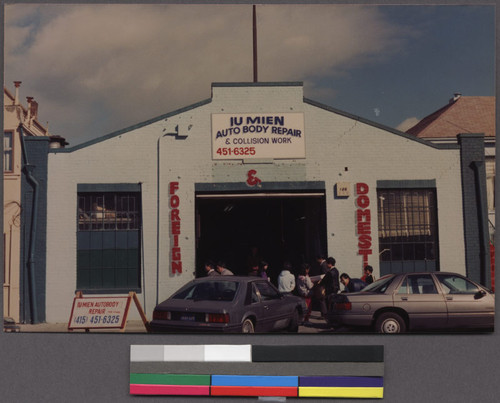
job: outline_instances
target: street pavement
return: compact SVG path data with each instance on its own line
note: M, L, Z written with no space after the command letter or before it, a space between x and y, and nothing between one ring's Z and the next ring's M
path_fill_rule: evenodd
M321 316L320 312L316 311L313 311L310 316L309 321L300 325L299 330L299 334L316 333L329 333L341 331L343 329L333 329ZM52 333L62 333L69 332L67 323L41 323L39 324L18 324L15 326L19 327L19 332ZM145 326L141 320L128 320L124 330L116 329L93 329L89 331L92 333L147 333ZM85 332L85 330L73 330L74 333L80 332Z

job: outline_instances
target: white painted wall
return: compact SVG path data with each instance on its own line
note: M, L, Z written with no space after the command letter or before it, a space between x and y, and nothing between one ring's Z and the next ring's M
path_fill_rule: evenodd
M47 322L64 322L68 321L76 284L77 183L142 183L145 284L139 298L150 320L157 299L156 292L158 280L160 302L193 277L195 269L195 183L245 182L248 169L256 169L263 182L325 181L326 187L328 254L337 258L339 270L358 278L361 274L361 256L357 255L354 185L359 181L370 185L373 251L370 261L378 278L378 252L376 186L376 180L436 179L438 211L441 269L465 274L465 268L459 150L439 150L404 137L303 102L302 86L213 87L212 102L74 151L49 154L47 255ZM267 113L304 112L305 119L306 159L275 161L271 164L245 164L241 161L211 161L211 113ZM179 181L181 229L180 245L182 252L183 274L174 276L169 273L170 257L168 182ZM159 280L157 278L157 172L158 154L160 170ZM339 181L351 183L351 198L334 200L333 187ZM187 139L179 140L164 133L173 133L176 126ZM131 318L139 318L132 306Z

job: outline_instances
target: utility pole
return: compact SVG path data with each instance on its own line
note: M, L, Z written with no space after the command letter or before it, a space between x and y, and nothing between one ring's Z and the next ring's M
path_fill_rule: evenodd
M258 82L258 78L257 59L257 36L256 15L256 5L253 5L253 80L254 82Z

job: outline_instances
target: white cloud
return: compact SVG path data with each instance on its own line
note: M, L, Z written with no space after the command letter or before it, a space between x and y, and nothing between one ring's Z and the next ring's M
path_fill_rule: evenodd
M5 74L7 81L22 80L24 88L39 101L42 120L50 120L52 132L66 137L74 144L133 124L210 97L210 82L252 81L252 7L248 5L45 5L24 5L8 5L6 10L5 47ZM324 92L313 83L323 78L347 73L350 68L382 59L389 53L397 51L407 33L401 28L387 23L376 7L317 5L265 5L257 7L258 19L259 81L304 81L311 84L311 94ZM94 128L91 132L85 132L85 127Z
M415 125L420 121L418 118L414 117L411 117L406 119L397 126L396 129L403 132L407 131L409 129Z

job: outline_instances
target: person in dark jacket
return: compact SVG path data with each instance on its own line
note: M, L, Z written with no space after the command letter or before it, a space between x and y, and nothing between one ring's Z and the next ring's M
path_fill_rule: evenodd
M329 268L326 260L323 255L318 255L316 258L317 265L319 269L320 273L318 274L326 274L329 270Z
M345 288L343 292L347 293L350 292L354 292L361 291L367 284L360 279L354 278L350 278L349 274L343 273L340 276L340 280L344 286Z
M336 267L336 260L332 257L328 257L326 261L328 269L327 273L324 276L318 283L318 285L324 287L325 292L323 296L320 301L320 307L322 316L326 318L328 307L331 303L332 297L339 292L340 288L339 277L339 273Z

